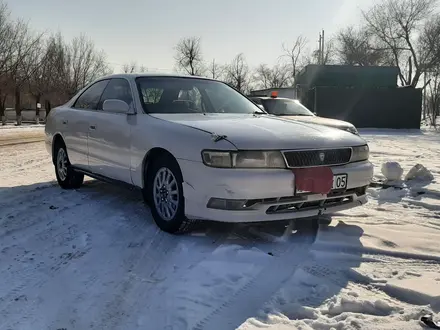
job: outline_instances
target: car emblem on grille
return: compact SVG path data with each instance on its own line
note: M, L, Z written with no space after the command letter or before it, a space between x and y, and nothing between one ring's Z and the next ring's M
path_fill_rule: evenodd
M320 152L319 154L319 158L321 162L324 162L325 157L325 153L324 152Z

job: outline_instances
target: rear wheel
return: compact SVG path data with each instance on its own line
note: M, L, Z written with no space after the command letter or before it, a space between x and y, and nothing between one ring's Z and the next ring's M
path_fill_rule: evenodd
M187 219L184 212L184 200L182 183L183 179L180 169L176 161L169 155L165 154L154 160L148 169L145 195L150 207L154 219L159 228L167 232L175 234L187 232L192 229L195 221Z
M55 148L55 171L57 180L59 185L64 189L75 189L79 188L82 184L84 180L84 175L75 171L72 167L69 161L66 149L64 143L58 143Z

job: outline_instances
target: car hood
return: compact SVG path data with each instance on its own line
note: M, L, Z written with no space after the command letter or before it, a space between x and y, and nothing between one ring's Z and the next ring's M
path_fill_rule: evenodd
M363 139L353 134L337 129L315 124L296 121L284 120L274 116L266 115L236 114L149 114L153 117L204 131L214 136L222 136L241 150L274 150L318 148L326 148L354 146L362 145L366 143Z
M350 128L355 126L350 123L345 121L335 119L316 116L282 116L280 117L284 119L297 120L303 122L319 124L319 125L323 125L340 129L345 129Z

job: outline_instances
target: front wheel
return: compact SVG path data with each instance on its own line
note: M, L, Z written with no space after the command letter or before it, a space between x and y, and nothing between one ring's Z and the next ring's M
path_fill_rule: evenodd
M190 220L185 217L184 206L183 185L182 187L183 178L179 167L176 161L170 155L164 155L152 162L148 170L148 174L146 188L146 193L150 206L152 215L159 228L167 232L175 234L187 232L192 228L195 221Z
M64 189L75 189L79 188L82 184L84 180L84 175L75 171L72 167L69 161L65 145L60 143L55 149L55 156L56 154L55 163L55 169L57 181L60 186Z

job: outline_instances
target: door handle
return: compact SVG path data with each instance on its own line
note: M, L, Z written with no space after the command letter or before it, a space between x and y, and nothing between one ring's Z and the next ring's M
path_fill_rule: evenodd
M90 129L95 130L96 128L96 126L94 125L90 125Z
M67 120L63 120L62 123L63 125L67 125L68 121Z

